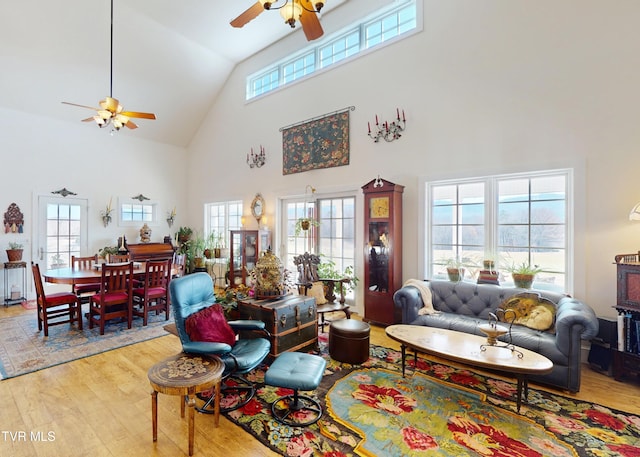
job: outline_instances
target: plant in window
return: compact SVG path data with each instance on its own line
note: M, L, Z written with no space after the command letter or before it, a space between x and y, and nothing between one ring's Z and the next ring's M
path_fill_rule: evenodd
M298 218L295 225L295 236L300 235L303 231L305 232L309 230L311 226L318 227L320 224L316 219L308 217Z
M342 273L338 270L334 261L327 258L323 255L320 255L323 259L318 266L317 270L319 278L324 279L349 279L348 282L343 283L344 292L347 293L354 291L359 279L354 273L354 266L347 266ZM330 286L329 282L325 282L325 286Z
M524 261L518 264L513 263L505 267L505 270L511 273L514 282L514 286L516 287L528 289L531 287L536 275L543 270L537 265L531 265L528 261Z
M450 281L455 282L461 281L464 277L465 272L464 263L457 257L445 259L444 263L447 271L448 276Z

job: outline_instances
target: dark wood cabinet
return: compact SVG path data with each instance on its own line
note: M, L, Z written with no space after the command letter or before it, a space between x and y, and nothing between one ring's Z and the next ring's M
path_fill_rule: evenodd
M248 285L248 278L256 263L261 252L267 250L270 245L270 232L265 230L230 230L230 252L228 277L231 288L241 284Z
M617 291L616 310L622 318L618 320L618 324L623 326L624 331L618 333L623 339L617 347L613 348L613 376L617 381L627 377L640 375L640 332L640 309L640 263L636 257L635 262L623 263L617 263ZM615 260L618 261L618 255Z
M368 183L362 187L364 195L364 238L365 242L364 251L364 321L385 325L389 325L400 321L394 315L393 293L402 286L402 201L404 186L399 185L379 178Z

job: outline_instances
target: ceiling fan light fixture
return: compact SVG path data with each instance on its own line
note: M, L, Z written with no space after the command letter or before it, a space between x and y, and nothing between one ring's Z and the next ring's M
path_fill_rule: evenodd
M107 120L111 118L112 117L112 113L109 111L105 109L103 110L99 110L98 113L98 117L104 120Z
M322 1L318 1L314 3L314 5L316 12L320 12L324 5L324 2Z
M268 0L259 0L265 10L270 10L271 6L273 2L272 2Z
M302 9L296 0L292 0L280 8L280 13L282 17L285 21L285 23L289 24L291 28L295 27L296 20L299 19L302 13Z

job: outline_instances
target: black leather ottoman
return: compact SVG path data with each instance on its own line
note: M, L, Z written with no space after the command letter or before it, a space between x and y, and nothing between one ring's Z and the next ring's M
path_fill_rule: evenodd
M369 356L369 351L370 329L369 324L355 319L343 319L332 322L329 329L329 353L332 358L338 361L353 364L361 364L368 360Z

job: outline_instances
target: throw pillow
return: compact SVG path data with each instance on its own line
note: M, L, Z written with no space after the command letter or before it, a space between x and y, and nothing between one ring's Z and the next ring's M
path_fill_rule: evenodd
M185 329L187 333L192 341L213 342L225 343L233 346L236 340L236 336L233 330L226 321L222 307L217 303L210 306L188 316L185 322Z
M502 312L497 313L501 321L507 323L511 323L513 318L513 324L522 325L536 330L545 331L553 331L556 308L555 304L551 301L542 297L538 294L529 292L514 295L504 300L499 306Z
M308 290L307 295L314 297L316 301L316 305L321 305L327 303L324 290L324 285L322 281L313 282L312 287Z

